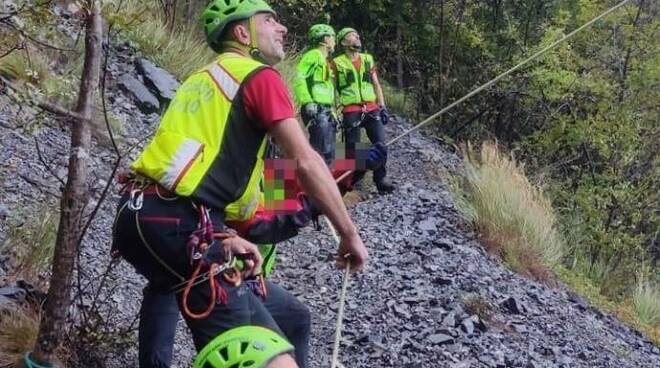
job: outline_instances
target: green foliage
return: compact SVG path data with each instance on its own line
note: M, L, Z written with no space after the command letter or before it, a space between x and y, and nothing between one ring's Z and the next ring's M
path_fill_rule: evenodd
M521 166L512 158L507 157L501 153L496 145L484 143L478 151L469 146L463 152L464 177L449 176L450 187L462 214L476 225L487 248L500 255L512 269L539 279L546 279L549 275L548 270L555 268L562 257L563 243L558 231L555 215L551 205L539 188L528 181Z
M387 82L383 80L380 80L385 101L389 110L394 113L405 116L411 116L415 111L414 101L412 96L404 90L397 89Z

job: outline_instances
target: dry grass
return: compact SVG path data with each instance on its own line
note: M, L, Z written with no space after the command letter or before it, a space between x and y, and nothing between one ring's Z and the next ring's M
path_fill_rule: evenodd
M0 310L0 367L7 368L18 367L25 353L31 351L35 343L38 331L40 318L38 314L34 310L24 307L16 306Z
M45 280L42 274L47 271L51 263L55 242L58 217L45 208L25 218L24 222L10 225L5 240L0 247L1 253L10 255L11 265L8 276L15 279L22 279L38 287L45 287Z
M15 50L8 55L0 59L0 75L12 81L28 83L38 87L43 82L48 80L53 76L49 69L48 64L43 55L38 52L30 52L27 48L23 50Z
M633 294L633 304L635 312L641 322L655 328L660 328L660 289L642 279L641 278Z
M540 280L548 281L552 276L550 270L558 265L562 256L563 244L556 226L556 218L550 203L538 187L529 182L521 165L514 159L503 154L495 144L485 142L478 151L469 145L463 151L464 177L448 174L448 180L457 205L465 217L474 223L480 234L487 249L493 253L500 255L513 270Z
M471 315L476 315L483 321L490 321L492 318L493 310L493 306L486 300L482 297L475 295L471 295L463 298L462 302L464 306L467 313Z
M166 27L166 23L159 8L152 3L139 0L124 0L120 9L117 11L117 1L106 1L104 8L104 15L109 22L119 27L127 38L136 43L141 51L181 80L212 61L217 56L206 44L201 26L194 22L182 24L171 33Z

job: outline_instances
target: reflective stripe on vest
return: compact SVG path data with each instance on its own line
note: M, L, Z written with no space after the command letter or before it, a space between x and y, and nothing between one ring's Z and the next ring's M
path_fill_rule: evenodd
M221 54L217 61L189 77L180 87L164 115L153 139L132 165L133 170L158 182L165 187L181 196L191 197L211 207L225 211L226 220L244 220L251 217L258 205L260 196L259 183L263 173L263 156L266 146L266 133L257 122L250 121L244 113L241 84L256 72L267 66L252 59L235 54Z
M223 93L228 100L233 100L237 93L241 84L235 80L232 76L217 64L212 64L208 70L208 71L216 83L218 87Z
M360 70L356 70L351 59L345 53L333 59L337 70L337 88L339 95L340 103L345 106L355 104L362 104L368 102L376 102L376 96L372 81L370 72L374 65L372 55L361 53L357 55L361 60Z

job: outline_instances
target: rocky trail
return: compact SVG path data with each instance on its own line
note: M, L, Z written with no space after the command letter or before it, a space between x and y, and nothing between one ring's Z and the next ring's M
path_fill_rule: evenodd
M392 195L379 196L367 178L361 190L362 200L351 207L351 212L370 251L370 263L364 272L352 276L348 291L340 359L346 368L415 367L631 367L660 367L660 350L637 332L595 309L579 297L561 287L551 288L513 273L481 248L476 236L460 218L438 172L443 169L455 170L460 160L436 141L416 132L390 148L389 175L399 187ZM57 207L57 198L65 168L68 151L68 132L66 125L32 108L17 106L0 92L0 217L38 216L38 212ZM281 244L274 278L309 306L313 314L312 367L329 367L342 273L331 262L336 246L326 227L321 232L308 228L294 240ZM139 144L157 125L157 101L166 97L167 90L156 93L158 83L146 83L149 73L135 67L135 57L129 47L117 46L108 69L108 100L113 115L124 127L117 137L123 150ZM100 312L112 327L126 327L134 323L144 281L123 261L112 272L104 285ZM112 195L105 201L86 238L82 250L84 280L92 280L77 305L88 305L109 261L110 239L117 189L114 185ZM100 127L92 160L88 209L99 200L115 157ZM195 354L184 326L181 322L176 345L176 367L187 367ZM136 342L128 348L103 357L107 367L136 367ZM411 126L401 119L387 126L390 137ZM0 277L8 270L7 259L0 256ZM0 226L0 239L6 235L7 225L4 220ZM136 98L144 101L138 102L146 113L136 108ZM35 138L39 142L40 158L36 153ZM152 94L135 97L135 93Z

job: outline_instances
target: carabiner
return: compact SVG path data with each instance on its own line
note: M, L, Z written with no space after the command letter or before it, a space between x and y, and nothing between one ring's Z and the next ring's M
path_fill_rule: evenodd
M143 204L144 193L142 189L140 188L135 188L137 189L132 189L130 193L128 203L127 205L130 210L134 211L138 211L142 208Z

